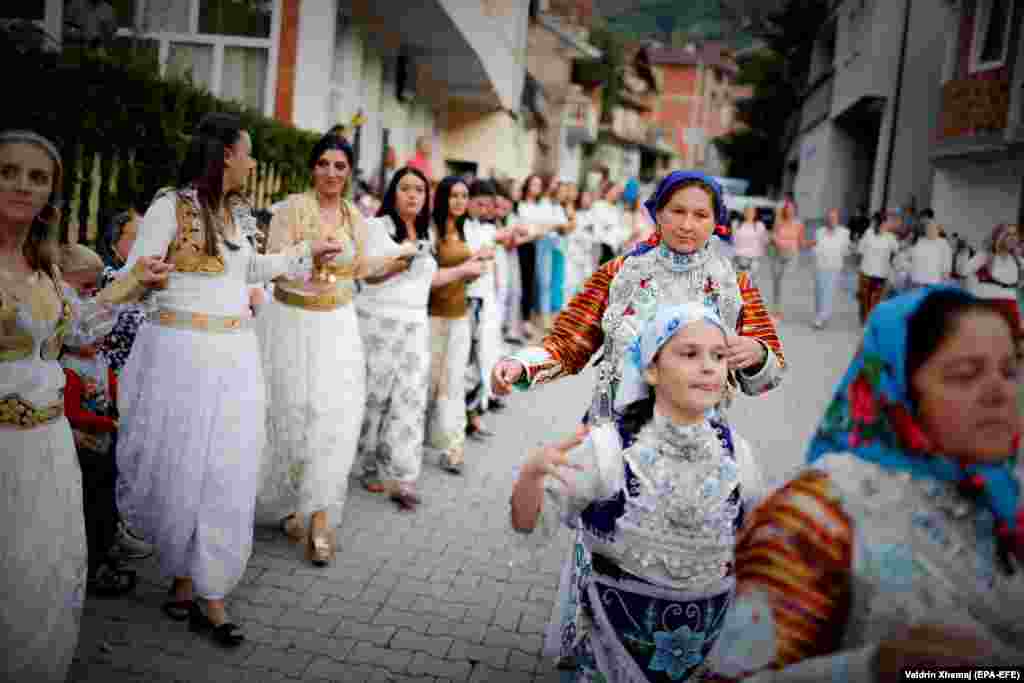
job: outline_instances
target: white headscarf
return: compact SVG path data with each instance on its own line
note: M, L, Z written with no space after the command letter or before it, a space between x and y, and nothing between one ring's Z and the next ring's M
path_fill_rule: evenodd
M653 318L643 328L626 350L621 383L616 394L616 410L621 412L632 403L647 398L650 392L650 388L644 375L645 370L650 366L659 350L679 331L689 324L700 321L711 323L726 333L726 326L714 310L701 303L687 303L685 304L660 307Z

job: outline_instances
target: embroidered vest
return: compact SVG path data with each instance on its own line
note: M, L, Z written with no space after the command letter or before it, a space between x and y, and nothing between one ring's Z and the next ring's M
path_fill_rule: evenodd
M176 198L177 231L168 249L166 260L173 264L175 272L209 275L222 275L225 271L225 263L223 255L211 256L206 252L206 239L201 208L193 190L188 189L180 190L170 189L159 192L154 201L167 194L174 193Z

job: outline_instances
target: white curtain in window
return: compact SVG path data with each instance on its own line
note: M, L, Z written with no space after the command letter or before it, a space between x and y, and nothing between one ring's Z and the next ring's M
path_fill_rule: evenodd
M210 90L213 55L213 46L185 43L171 43L169 53L166 74L168 78L184 78L190 74L193 83L198 87Z
M268 69L268 52L265 48L224 47L224 67L221 84L223 98L238 102L254 110L263 111Z

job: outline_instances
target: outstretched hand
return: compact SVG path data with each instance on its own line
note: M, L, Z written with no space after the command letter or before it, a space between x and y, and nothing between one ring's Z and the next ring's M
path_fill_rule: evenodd
M582 443L582 435L578 432L571 437L559 443L542 447L530 457L521 469L521 477L538 480L551 476L557 478L567 487L572 486L567 476L566 468L581 471L586 468L579 464L570 462L570 451Z

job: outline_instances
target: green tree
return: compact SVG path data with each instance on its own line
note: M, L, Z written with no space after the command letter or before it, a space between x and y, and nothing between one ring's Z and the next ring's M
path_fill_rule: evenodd
M767 15L764 20L752 28L764 46L742 63L737 83L753 86L753 97L738 103L738 117L748 128L713 141L719 151L728 161L730 175L749 179L751 194L765 194L779 183L788 146L787 127L791 118L799 114L817 33L828 19L829 9L827 0L788 0L780 9Z

